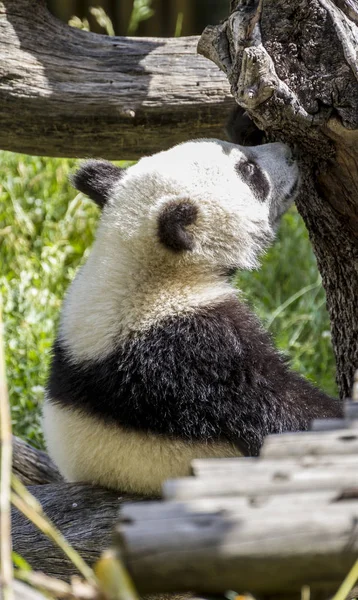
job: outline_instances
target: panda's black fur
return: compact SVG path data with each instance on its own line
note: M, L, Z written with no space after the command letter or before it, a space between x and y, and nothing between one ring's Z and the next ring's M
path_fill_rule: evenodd
M134 339L120 345L117 350L102 361L75 364L59 341L54 345L54 355L48 389L49 395L65 406L75 406L105 421L118 422L121 426L190 440L207 441L227 440L237 445L244 454L257 455L266 435L286 431L306 430L314 418L335 417L341 412L338 402L330 399L297 374L289 370L285 360L274 348L271 339L245 305L237 299L209 308L199 309L194 315L171 318Z
M71 340L61 330L54 345L45 409L57 408L53 416L48 416L45 431L51 454L51 438L58 424L48 422L64 414L69 424L73 415L86 423L81 438L76 442L76 430L71 433L73 448L65 448L67 457L63 458L56 446L67 443L60 434L54 445L54 461L59 460L66 475L66 461L72 460L74 450L81 453L81 465L69 478L90 480L114 487L124 482L111 473L106 479L101 478L101 469L106 469L105 459L97 464L94 456L106 446L106 429L115 441L117 428L119 441L124 432L140 434L136 444L147 438L162 440L168 445L158 450L161 455L145 456L152 464L162 461L165 450L179 441L189 446L201 444L200 449L222 445L228 444L228 454L258 455L264 439L268 434L309 429L312 419L342 416L341 402L327 396L289 368L285 359L275 348L269 336L249 308L232 292L193 310L169 314L148 327L118 337L108 352L81 358L71 346ZM166 249L170 266L197 248L196 227L200 221L200 205L185 196L172 199L170 195L159 214L154 232L159 253ZM74 185L89 196L105 211L124 172L105 161L91 161L83 166L73 178ZM250 180L258 212L269 196L272 183L260 169L256 169ZM256 224L250 235L253 246L267 246L271 239L270 226L261 229L254 212L249 212ZM149 485L136 481L131 467L123 486L132 491L146 492ZM175 468L175 455L163 477L183 474L182 466ZM82 447L99 424L96 441L102 448ZM297 179L281 193L283 206L297 183ZM242 178L247 177L242 160L231 167ZM83 466L88 452L93 464L89 476ZM158 181L150 175L146 180L154 190ZM276 217L284 211L271 200ZM161 479L158 475L158 480L148 492L158 491ZM122 454L118 467L119 472L126 461ZM224 152L237 152L227 147L223 145ZM227 272L233 265L228 257ZM218 253L224 251L219 240ZM219 268L217 277L224 277Z

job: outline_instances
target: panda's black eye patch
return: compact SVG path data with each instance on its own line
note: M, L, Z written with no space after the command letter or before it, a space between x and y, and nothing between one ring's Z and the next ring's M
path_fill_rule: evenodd
M261 202L265 201L269 194L270 188L269 183L266 177L259 166L253 161L243 160L235 165L235 169L238 174L249 186L252 190L255 195Z

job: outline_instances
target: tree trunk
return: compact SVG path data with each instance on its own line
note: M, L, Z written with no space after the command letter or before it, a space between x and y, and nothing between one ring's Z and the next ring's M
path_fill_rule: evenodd
M198 38L194 37L168 39L162 38L130 38L110 37L82 31L70 27L54 18L47 10L44 0L0 0L0 148L20 152L52 156L79 157L96 156L111 159L136 159L195 137L222 137L225 117L234 104L226 78L221 71L196 53Z
M352 0L234 0L231 3L231 16L222 25L205 29L199 44L199 52L214 61L227 75L234 97L271 141L279 139L298 147L303 183L297 206L307 226L316 256L326 293L331 322L333 344L337 365L337 380L342 398L350 396L354 371L358 366L358 77L357 49L358 41L358 1Z

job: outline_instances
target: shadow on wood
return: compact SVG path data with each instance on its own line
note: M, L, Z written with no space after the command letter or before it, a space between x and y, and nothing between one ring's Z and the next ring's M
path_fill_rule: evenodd
M225 75L217 67L196 54L197 38L132 38L110 37L83 31L70 27L55 18L47 11L44 0L3 0L5 11L0 12L0 148L14 151L48 156L85 157L93 156L111 159L137 159L144 155L153 153L194 137L223 137L226 115L234 104Z

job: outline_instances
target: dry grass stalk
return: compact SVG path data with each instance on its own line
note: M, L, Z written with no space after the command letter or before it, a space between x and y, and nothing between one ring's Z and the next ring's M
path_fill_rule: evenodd
M101 589L108 600L139 600L139 597L132 581L125 567L114 550L107 550L102 556L95 566L95 573L100 583Z
M4 600L13 600L14 596L13 589L13 570L11 554L12 553L11 532L11 507L10 500L11 478L12 456L12 443L11 420L5 366L5 362L3 340L3 327L1 307L1 297L0 299L0 429L1 451L0 495L0 559L1 587Z
M59 530L57 530L45 514L40 503L31 495L23 484L19 480L16 476L12 475L12 485L13 491L11 495L11 499L14 506L26 516L32 523L58 546L75 566L89 584L96 587L97 583L95 575L92 569L88 566L75 549L70 546Z
M15 571L15 577L20 580L29 584L34 587L59 599L78 600L95 600L99 598L98 590L91 585L77 577L73 577L70 584L56 578L48 576L42 572L26 571L20 569Z
M345 578L337 592L331 600L344 600L351 595L349 594L356 584L358 580L358 560L357 560Z

